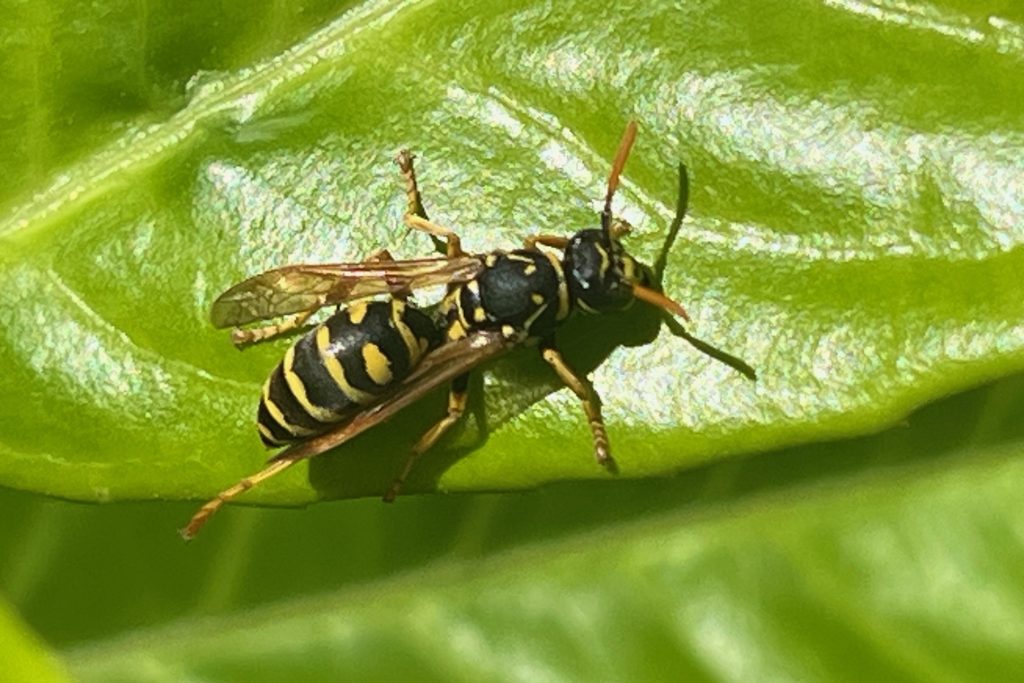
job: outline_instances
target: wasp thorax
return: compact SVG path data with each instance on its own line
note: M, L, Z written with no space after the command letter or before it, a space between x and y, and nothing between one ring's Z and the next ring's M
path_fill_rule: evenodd
M585 310L591 312L602 312L624 309L634 300L633 284L646 284L647 269L626 253L619 242L606 236L602 230L589 229L577 232L570 240L565 250L564 264L570 290L575 301Z

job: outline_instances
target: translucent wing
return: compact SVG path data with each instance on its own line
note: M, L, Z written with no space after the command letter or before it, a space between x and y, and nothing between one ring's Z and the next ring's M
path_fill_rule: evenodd
M516 344L497 332L478 332L466 338L448 343L429 353L411 375L383 396L380 401L356 414L350 419L339 424L330 431L290 447L273 457L264 469L223 491L201 508L180 532L186 540L193 538L217 510L227 502L247 490L286 469L296 462L317 456L348 441L369 429L386 421L433 390L513 348Z
M342 444L368 429L389 419L436 388L445 384L514 348L515 344L496 331L484 331L475 333L463 339L447 343L427 355L410 376L398 384L382 398L381 402L367 408L333 430L290 447L273 457L270 462L306 460Z
M297 264L270 270L238 283L219 296L212 305L210 317L214 326L221 328L245 324L289 314L315 310L321 307L339 304L376 295L404 293L426 287L469 280L482 268L482 259L472 256L454 258L428 258L399 261L329 264Z

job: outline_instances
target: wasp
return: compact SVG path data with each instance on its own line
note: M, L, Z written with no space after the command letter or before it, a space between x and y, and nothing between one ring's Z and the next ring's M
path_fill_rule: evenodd
M635 122L628 123L609 174L599 228L581 230L570 236L543 234L528 236L520 249L477 254L465 253L456 231L431 221L424 209L410 152L402 151L396 159L405 182L407 208L403 221L411 229L427 233L444 252L443 256L396 261L384 250L359 263L284 266L252 277L225 291L212 305L211 318L215 327L233 327L232 340L240 347L298 330L322 307L338 306L337 312L305 334L287 352L264 385L256 418L260 436L267 447L289 446L259 472L238 482L204 505L180 533L189 540L224 503L297 462L324 453L388 419L439 386L450 384L446 413L414 445L383 499L394 500L418 458L433 447L466 410L469 372L519 346L535 346L560 379L578 396L587 417L597 462L615 472L598 394L587 379L572 369L556 346L556 329L576 310L597 315L622 310L639 300L659 308L670 331L703 352L754 380L756 373L747 363L691 335L677 319L690 320L683 306L662 294L661 283L668 252L677 235L687 208L689 184L685 166L679 164L679 195L675 218L653 269L627 254L619 239L630 231L629 224L612 216L612 201L638 130ZM447 294L436 305L421 309L407 300L414 290L447 284ZM236 326L286 316L282 322L243 330Z

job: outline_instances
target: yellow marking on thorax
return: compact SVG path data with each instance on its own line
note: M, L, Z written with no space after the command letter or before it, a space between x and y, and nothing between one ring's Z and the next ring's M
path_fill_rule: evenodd
M474 311L474 321L478 323L484 322L487 318L486 312L483 307L477 307Z
M322 422L330 422L334 420L335 416L332 411L312 403L308 397L302 378L294 370L294 364L295 346L291 346L286 353L283 363L283 375L289 389L303 410L315 419Z
M365 317L368 311L368 302L358 302L351 305L348 309L348 316L350 321L354 324L360 324Z
M599 252L601 259L601 263L599 269L600 274L603 279L605 277L610 267L610 258L606 249L601 245L596 243L592 246Z
M524 273L526 276L530 276L536 272L537 268L535 264L531 262L531 263L524 268Z
M569 292L563 268L561 262L556 255L550 253L545 251L544 253L551 263L555 270L558 282L558 308L556 314L556 320L561 321L568 317L570 310L570 299Z
M447 318L448 315L458 304L459 295L461 291L461 287L457 287L445 294L441 302L438 313L442 318Z
M330 331L325 325L317 329L316 340L317 346L321 360L335 384L348 399L357 404L366 404L374 401L374 396L367 392L357 389L350 384L345 375L344 369L340 362L330 351Z
M270 416L281 427L294 436L300 437L312 434L314 430L297 425L294 425L287 421L281 410L271 399L269 394L271 381L273 377L272 373L264 384L262 394L262 400Z
M506 259L533 264L533 259L527 256L519 254L510 253L506 255Z
M531 300L534 304L539 306L544 303L544 297L539 293L534 292L530 296Z
M467 329L471 326L465 312L460 299L460 301L456 302L456 310L458 321L462 327Z
M385 386L391 382L393 375L391 368L391 361L376 344L370 343L366 343L362 349L362 356L367 374L373 382L379 386Z

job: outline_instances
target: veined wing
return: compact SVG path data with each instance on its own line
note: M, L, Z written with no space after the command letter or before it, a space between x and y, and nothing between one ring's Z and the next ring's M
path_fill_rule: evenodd
M482 260L474 255L454 258L439 257L385 262L289 265L267 271L238 283L220 295L212 304L210 317L214 326L221 328L245 324L289 314L315 310L321 307L340 304L376 295L406 293L425 287L469 280L482 269Z
M309 439L286 449L272 458L270 462L293 461L311 458L346 442L365 431L389 419L436 388L445 384L514 348L517 344L496 331L480 331L462 339L449 342L429 353L409 376L384 395L379 403L366 408L352 418L327 433Z
M263 470L241 480L202 506L180 532L186 540L193 538L215 512L227 502L249 489L285 470L298 461L312 458L344 443L373 427L382 423L435 389L488 361L503 354L516 345L496 331L492 332L479 332L463 339L447 343L426 356L413 373L381 398L380 402L363 410L326 433L289 447L271 459Z

